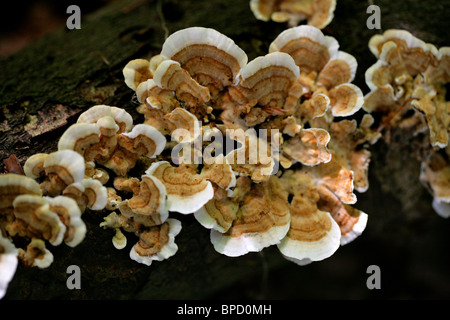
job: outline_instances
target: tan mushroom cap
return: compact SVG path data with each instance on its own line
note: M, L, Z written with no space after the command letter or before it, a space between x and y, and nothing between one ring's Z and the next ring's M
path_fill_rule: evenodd
M214 191L211 183L198 174L192 172L185 166L175 167L171 166L169 162L165 161L160 161L154 163L147 169L145 173L153 176L160 180L165 186L167 193L167 209L170 211L175 211L184 214L192 214L200 208L214 196Z
M134 90L138 87L140 83L152 78L152 73L150 70L150 62L145 59L135 59L127 63L123 70L123 73L126 85L130 88Z
M31 266L36 267L43 269L49 267L53 262L54 258L52 253L46 248L45 241L37 238L33 238L27 246L26 250L19 248L19 257L22 262L27 266Z
M344 245L352 241L360 235L365 229L367 224L368 216L367 214L347 204L343 204L335 194L327 188L322 187L317 190L320 196L320 201L317 203L321 210L329 212L340 228L341 234L340 244Z
M319 261L329 257L339 248L341 235L339 227L329 213L318 209L316 203L318 196L315 191L307 188L297 190L290 205L291 219L290 227L287 234L278 245L280 252L289 260L301 265L307 264L312 261Z
M182 101L189 107L194 107L205 103L210 100L209 88L200 85L193 79L192 79L188 72L181 67L179 62L171 60L165 60L159 64L159 65L155 72L154 79L153 79L157 85L164 89L174 91L177 99Z
M306 19L308 24L321 29L328 25L332 20L334 16L334 12L336 5L336 0L312 0L308 1L300 0L250 0L250 7L256 18L260 20L267 21L271 19L276 22L287 22L290 27L293 27L297 25L302 21Z
M150 228L146 231L139 233L139 241L135 244L130 252L130 258L140 263L150 266L153 261L161 261L169 258L175 254L178 250L178 246L174 242L175 238L181 230L181 222L175 219L170 218L160 226L155 226Z
M336 86L344 83L348 83L352 82L355 76L357 67L357 62L355 58L351 55L347 53L342 51L338 51L336 55L332 57L320 72L317 79L317 83L329 89Z
M425 184L436 201L450 203L450 165L447 154L447 158L439 152L432 152L426 160L421 163L420 181Z
M405 30L389 29L384 32L383 35L374 35L369 41L369 48L374 55L378 57L382 54L382 47L388 42L394 42L397 46L403 62L406 69L410 75L415 75L426 70L430 64L436 64L438 57L438 50L433 45L428 44L412 35L412 34Z
M153 158L160 154L163 151L166 144L166 139L157 129L150 125L146 124L139 124L134 126L131 132L119 135L118 140L118 145L130 152L135 153L139 155L145 155L146 157Z
M248 135L244 134L241 135L239 131L235 131L234 134L230 138L235 140L242 144L242 146L229 152L226 156L227 163L229 163L236 174L250 177L254 181L259 182L267 180L274 172L275 167L274 152L271 148L271 145L259 137L257 137L253 134Z
M20 195L15 198L13 203L16 220L7 226L7 230L11 236L18 235L22 237L34 238L35 237L47 240L54 246L59 245L63 240L66 230L66 226L61 221L56 213L51 211L48 202L40 196L34 195Z
M49 197L45 197L45 198L49 205L51 211L58 214L59 218L66 227L66 231L64 237L64 241L68 246L72 247L76 246L83 241L86 233L86 226L81 217L82 213L75 200L71 198L63 196L58 196L54 198Z
M142 175L139 187L139 191L133 194L133 197L129 200L122 201L119 205L119 209L123 215L129 219L133 219L134 222L148 227L163 224L168 217L168 211L166 207L166 203L167 193L164 184L155 177L150 175Z
M281 239L285 236L289 228L290 217L287 199L288 194L284 190L278 178L272 175L269 180L257 184L253 184L251 189L248 193L244 195L238 211L237 216L232 225L225 234L215 230L211 230L211 241L216 251L225 255L235 257L251 252L255 252L260 251L264 248L279 243Z
M147 112L151 111L156 112L156 110L161 110L162 113L165 114L171 111L180 106L179 101L175 97L175 93L173 90L165 89L161 88L153 79L149 79L138 86L136 90L136 94L137 98L140 103L144 103L147 108Z
M60 139L58 143L58 150L72 150L77 152L83 156L86 161L90 161L94 159L99 153L98 148L98 144L100 141L100 128L97 124L91 123L81 123L77 124L74 124L67 129L63 134Z
M45 159L43 164L46 180L41 183L41 187L46 195L55 196L60 195L64 188L71 184L83 180L85 173L85 162L83 157L78 153L72 150L61 150L48 154Z
M25 176L35 179L36 179L44 175L44 170L43 166L45 158L48 155L44 153L36 153L38 154L31 155L26 161L23 168Z
M221 154L208 161L209 163L204 158L204 165L201 172L201 176L210 181L214 183L221 188L225 190L228 190L236 185L236 178L231 166L228 163L225 157Z
M314 166L320 163L325 163L331 161L331 154L326 146L330 140L330 135L325 129L316 128L302 129L298 134L283 143L281 147L282 153L280 160L281 164L285 167L290 167L291 164L298 161L307 166Z
M199 121L195 115L185 109L181 108L176 108L170 113L165 115L164 118L171 134L172 138L178 142L191 142L198 138L201 133L201 126Z
M300 95L301 91L297 90L292 90L294 83L300 76L300 70L291 56L282 52L273 52L261 57L257 57L240 70L238 87L236 89L240 91L240 96L246 97L246 101L238 101L251 107L257 104L262 107L281 108L292 110L295 106Z
M200 85L208 87L213 92L219 92L224 88L234 83L236 77L241 68L246 65L248 58L244 51L237 46L233 40L213 29L198 27L191 27L176 32L170 35L163 44L161 55L175 61L179 62L182 68L188 71L192 78L196 80Z
M3 214L6 212L2 209L11 209L13 206L13 202L16 197L23 194L30 194L40 196L42 195L42 191L38 183L34 180L32 178L21 175L11 173L7 174L0 175L0 208L4 212L0 213Z
M333 116L348 116L352 115L361 109L364 103L364 97L362 92L360 88L350 83L345 83L337 86L331 89L328 93L330 100L330 108Z
M214 198L208 201L204 206L194 213L195 218L200 224L206 228L210 229L214 229L222 233L224 233L228 231L236 217L239 208L239 204L234 201L228 197L228 193L223 189L219 187L215 187Z
M269 48L269 52L273 52L278 51L285 52L292 56L295 62L300 68L302 72L309 73L314 71L318 72L323 69L330 59L336 55L338 50L339 44L333 37L328 36L324 36L320 30L311 26L299 26L297 27L288 29L279 34L275 40L271 44Z
M84 112L78 117L77 123L97 123L101 119L105 117L112 117L116 123L119 127L119 130L116 132L119 134L123 132L127 132L131 130L133 122L131 115L123 109L117 107L105 105L95 105Z

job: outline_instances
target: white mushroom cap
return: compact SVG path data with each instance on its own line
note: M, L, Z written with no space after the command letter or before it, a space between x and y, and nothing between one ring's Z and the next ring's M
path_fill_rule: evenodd
M311 261L319 261L329 257L338 249L340 245L341 233L340 228L328 212L321 212L322 214L326 214L331 224L331 228L327 231L326 235L315 241L307 241L293 240L287 236L277 245L281 253L289 260L302 265L309 263Z
M18 252L13 243L7 238L3 237L0 231L0 300L5 296L9 282L11 281L15 274L18 263Z
M29 157L26 161L23 168L26 176L35 179L39 178L40 170L44 171L43 170L43 164L47 154L43 153L38 153Z
M86 206L92 210L103 210L107 203L107 192L106 188L102 185L100 181L90 178L82 179L81 183L84 188L84 192L87 196L89 200Z
M271 228L265 232L249 233L244 233L237 237L232 237L226 234L221 233L213 229L211 230L210 239L216 251L223 254L231 257L235 257L243 255L249 252L258 252L266 247L277 244L280 242L289 230L289 224L284 224L286 225L276 226Z
M74 182L79 182L84 178L85 172L85 165L84 158L78 153L72 150L61 150L48 154L44 161L44 169L47 174L53 172L59 168L64 168L69 174L72 181L67 177L69 179L63 180L66 178L62 176L59 177L68 185Z
M170 218L165 221L169 224L169 230L168 234L169 238L168 242L164 245L162 247L158 253L150 256L142 256L137 253L135 248L137 244L131 249L130 254L131 259L143 264L150 266L153 261L161 261L169 258L175 254L178 250L178 247L175 242L175 236L177 236L181 230L182 226L180 221L175 219Z
M189 175L182 175L178 178L182 181L178 181L170 180L177 178L177 172L173 172L173 167L166 161L160 161L152 164L145 172L148 175L154 175L166 186L167 194L167 209L170 211L175 211L184 214L190 214L195 212L199 209L214 196L214 191L211 182L207 181L199 176L197 177L189 177ZM179 187L184 184L188 185L193 182L191 190L196 190L199 186L200 188L198 192L188 195L180 193L175 193L175 189L178 189L176 191L182 192ZM158 169L158 174L154 174ZM161 171L157 168L162 169Z
M133 140L137 138L141 135L148 138L153 141L155 145L155 149L153 153L148 153L144 155L150 158L153 158L160 154L164 150L166 143L166 139L157 129L150 125L146 124L138 124L133 127L132 131L128 133L123 133L122 135L127 137ZM154 150L148 149L149 152Z
M49 197L45 197L50 206L50 209L58 214L61 207L69 216L60 217L67 227L65 238L65 242L68 246L73 247L77 246L84 238L86 233L86 226L81 217L81 212L75 200L71 198L64 196L58 196L54 198ZM68 217L69 221L65 221Z
M201 27L191 27L176 32L170 35L163 44L161 55L170 59L177 53L189 45L198 45L200 44L214 46L221 50L226 52L234 57L238 62L241 68L247 63L248 59L246 53L235 44L233 40L213 29Z
M24 194L26 195L20 195L16 197L13 203L15 217L23 221L28 225L41 232L46 232L50 229L49 239L46 239L54 246L60 245L63 240L66 230L66 226L61 221L59 217L55 212L51 211L47 200L40 196Z
M368 215L360 210L360 215L359 215L357 223L353 225L353 227L351 231L346 234L342 234L340 244L343 245L350 243L352 241L362 234L366 227L368 219Z
M58 150L67 150L65 149L75 150L77 143L81 140L89 136L93 136L94 140L90 143L94 142L99 142L100 129L98 125L93 123L78 123L69 127L63 134L60 139L58 143Z

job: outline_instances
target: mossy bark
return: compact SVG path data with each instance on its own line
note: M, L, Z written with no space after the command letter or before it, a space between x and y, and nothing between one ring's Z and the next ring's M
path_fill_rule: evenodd
M118 252L111 244L113 231L100 229L99 225L103 218L103 212L86 212L83 216L88 228L85 240L74 249L63 245L50 248L55 257L54 263L46 270L20 266L9 288L6 299L150 299L253 298L298 298L449 297L448 220L438 217L431 208L431 197L418 180L419 164L412 154L409 137L400 135L395 144L379 143L371 147L373 154L370 170L370 188L365 194L358 194L357 207L369 214L368 227L361 237L341 248L329 259L302 268L284 260L274 247L238 258L229 258L216 253L209 241L209 231L203 228L190 216L176 216L182 220L183 228L176 240L180 250L174 257L147 267L130 260L128 254L133 241L131 236L128 247ZM0 61L0 162L14 153L22 163L33 153L56 151L57 139L82 111L96 104L116 105L131 113L136 123L142 122L142 115L137 113L131 90L125 86L121 71L128 60L140 57L148 58L160 51L167 30L171 33L190 26L211 27L232 38L249 55L249 60L267 53L269 43L286 27L281 24L257 21L251 12L247 0L169 1L114 1L91 15L82 16L81 30L62 29L43 38L10 58ZM368 2L356 0L338 1L333 22L322 31L340 41L340 49L355 56L359 65L355 82L366 94L363 72L376 61L366 46L371 36L390 28L405 28L423 40L439 46L450 45L450 39L443 37L450 26L446 9L450 1L374 1L381 9L381 30L369 30L366 26ZM366 268L372 264L380 265L383 275L383 290L368 290L366 286ZM71 265L79 265L81 272L81 289L68 290L66 268Z

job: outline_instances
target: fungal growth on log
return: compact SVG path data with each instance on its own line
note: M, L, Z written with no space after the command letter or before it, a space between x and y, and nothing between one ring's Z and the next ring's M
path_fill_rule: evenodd
M321 29L325 28L333 19L336 6L336 0L250 0L250 9L258 20L266 21L270 20L281 23L285 23L290 27L294 27L306 19L308 25Z
M446 98L446 86L450 81L450 47L443 47L438 50L434 45L426 43L404 30L396 30L392 29L386 31L381 35L373 36L369 42L369 48L379 60L365 72L366 82L371 91L365 97L364 109L381 119L378 131L383 134L383 138L389 143L394 130L400 130L406 132L411 132L419 147L416 153L418 160L422 162L420 179L434 197L433 206L438 214L445 217L450 216L449 206L450 200L450 163L449 159L450 103Z
M125 84L134 91L140 104L137 110L145 116L144 123L134 124L131 114L118 107L97 104L81 114L76 123L67 128L58 141L58 150L49 154L40 153L30 156L23 167L25 175L11 174L0 176L1 209L1 266L7 270L1 280L2 289L6 287L17 265L17 258L27 265L45 268L53 262L53 255L46 247L46 242L54 246L64 242L73 248L83 240L86 230L81 216L91 209L106 213L100 227L114 230L112 245L119 250L125 248L131 232L138 240L129 253L131 259L146 265L169 258L177 252L176 238L182 227L175 214L190 215L209 231L212 245L218 253L234 257L276 245L285 258L301 265L325 259L364 231L368 215L351 206L357 201L354 189L363 192L368 188L367 176L370 154L365 145L375 139L369 128L374 120L367 113L359 125L355 120L338 119L352 115L361 109L364 100L361 90L352 83L358 65L352 56L339 50L339 43L313 26L299 26L282 32L272 43L268 54L249 61L245 52L229 38L213 29L194 27L177 31L167 38L160 53L149 60L139 59L130 61L123 70ZM20 237L30 240L27 248L16 248L10 239Z

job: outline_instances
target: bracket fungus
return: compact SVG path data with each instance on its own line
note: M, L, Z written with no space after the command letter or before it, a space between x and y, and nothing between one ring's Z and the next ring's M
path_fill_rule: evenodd
M267 21L271 20L282 23L287 23L289 27L296 27L301 21L306 20L308 24L317 28L322 29L328 25L332 20L334 16L334 12L336 5L336 0L250 0L250 9L258 20Z
M438 50L434 45L425 42L417 38L405 30L390 29L379 35L373 36L369 42L369 47L373 54L377 57L378 61L367 70L365 76L366 82L371 91L365 97L364 110L377 115L382 119L378 131L383 132L383 138L389 143L392 130L396 129L412 133L413 137L420 133L424 133L427 143L421 145L418 160L422 162L421 180L431 186L436 182L433 170L426 169L430 166L429 160L439 153L445 154L448 146L450 127L450 103L446 99L446 86L450 80L450 47L443 47ZM431 187L430 191L434 196L436 191ZM439 195L434 202L439 202Z
M10 174L0 176L0 225L7 237L22 236L30 240L28 247L12 250L25 264L46 267L53 261L53 255L45 246L47 241L56 246L64 241L68 246L77 246L87 232L81 216L90 210L108 211L99 227L114 229L113 244L116 249L126 248L128 240L122 231L133 234L138 240L130 251L130 258L145 265L170 258L178 249L174 239L181 230L181 222L172 217L177 214L191 215L210 232L211 243L217 252L234 257L261 250L269 246L277 246L283 256L299 264L325 259L362 233L367 223L367 215L351 206L357 202L354 188L362 193L368 186L367 175L370 153L365 146L378 138L370 129L374 118L365 115L359 125L353 120L341 120L361 110L364 100L361 90L352 83L357 67L356 61L350 54L340 51L338 42L312 26L299 26L284 31L270 44L269 53L249 62L246 53L231 39L211 28L193 27L175 32L165 40L161 52L149 60L139 59L130 61L123 70L125 84L134 91L141 105L136 110L145 117L144 123L134 124L131 115L120 107L96 105L83 112L75 123L66 129L58 143L58 150L49 154L40 153L29 157L24 166L25 176ZM316 20L317 6L330 6L325 11L332 15L333 1L304 1L302 14L289 11L297 5L292 1L277 1L281 12L286 8L290 20L305 16L311 23ZM229 142L232 149L224 149L222 144ZM0 259L7 250L3 249L0 244ZM10 280L1 278L2 286ZM283 12L271 16L282 17Z
M362 91L352 83L357 69L356 59L349 54L339 50L339 43L313 26L299 26L282 32L270 45L269 53L248 62L246 54L232 40L212 29L196 27L179 30L167 38L160 53L151 58L149 64L139 60L125 67L124 74L127 85L136 92L139 102L138 112L144 114L145 122L153 126L165 136L170 135L172 140L165 148L174 148L174 142L183 146L183 157L170 158L163 154L153 161L142 177L151 176L164 185L166 193L166 211L193 214L197 221L211 232L211 243L218 252L231 256L238 256L277 244L285 257L299 263L321 260L331 255L338 247L351 241L364 231L368 215L350 206L355 204L354 183L358 191L363 192L368 188L367 175L370 153L363 145L377 139L369 128L373 119L366 115L358 126L356 121L334 119L351 116L360 110L364 101ZM120 203L121 214L113 213L104 221L103 226L135 230L128 217L140 218L129 205L133 199L145 208L149 198L142 199L144 182L132 177L116 179L114 185L133 194L133 198ZM303 4L306 9L304 18L313 16L313 7L329 5L325 11L332 15L335 1L311 1ZM190 162L192 154L185 155L184 150L201 153L204 148L202 162ZM224 140L236 141L239 146L226 151L222 149ZM322 230L306 230L317 225L314 221L322 221ZM295 230L303 230L306 239L298 240ZM123 244L121 232L115 238L116 246ZM283 8L295 7L294 1L285 1ZM135 71L140 62L146 69ZM260 149L266 151L258 157ZM298 204L306 204L302 210ZM254 8L258 1L252 1Z

